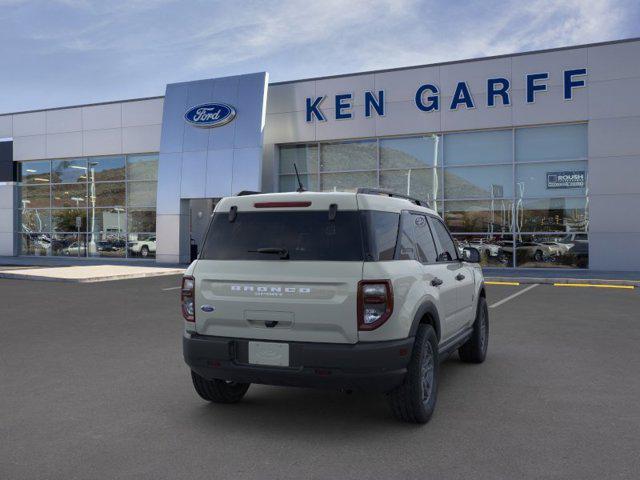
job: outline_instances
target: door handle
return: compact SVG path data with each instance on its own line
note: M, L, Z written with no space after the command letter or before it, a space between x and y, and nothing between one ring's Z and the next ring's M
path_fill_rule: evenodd
M432 279L431 284L431 285L436 287L442 285L443 283L444 282L440 279L436 277Z
M456 280L461 281L465 279L465 276L463 274L459 273L455 278Z

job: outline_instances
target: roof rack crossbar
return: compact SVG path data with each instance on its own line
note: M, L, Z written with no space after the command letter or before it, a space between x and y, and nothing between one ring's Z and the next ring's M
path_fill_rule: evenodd
M430 208L428 202L406 195L394 192L390 190L385 189L369 188L358 188L356 193L360 194L385 195L390 197L403 199L408 200L417 205L423 207Z

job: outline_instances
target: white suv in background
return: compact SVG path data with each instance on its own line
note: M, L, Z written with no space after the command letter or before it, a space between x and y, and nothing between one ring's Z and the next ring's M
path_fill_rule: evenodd
M156 236L152 236L142 240L130 241L128 247L130 252L136 255L140 255L144 258L148 257L152 253L156 252Z
M488 341L488 314L478 249L464 248L461 259L454 242L440 217L420 201L378 190L362 189L355 193L327 193L305 192L250 195L225 198L217 204L200 257L190 265L183 279L181 297L185 328L183 340L184 359L189 366L195 390L204 399L222 404L240 401L252 383L371 391L385 393L395 415L401 420L425 424L432 415L436 403L440 361L457 349L462 362L484 362Z

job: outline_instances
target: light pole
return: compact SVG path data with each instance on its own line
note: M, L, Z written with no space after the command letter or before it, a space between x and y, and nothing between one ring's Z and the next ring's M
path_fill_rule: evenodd
M90 246L89 247L91 252L95 252L95 235L96 231L95 216L96 197L95 180L95 166L98 165L98 162L89 162L90 169L91 185L90 197L91 205L91 225L92 225Z
M118 231L117 233L119 242L124 236L122 233L121 226L120 215L125 212L125 209L121 207L114 207L115 212L116 210L117 218L117 226Z
M70 168L71 168L84 171L86 176L87 169L88 171L87 167L79 165L71 165ZM78 256L80 256L80 226L79 224L77 225L78 231ZM72 199L76 201L77 205L78 208L79 206L79 199L72 197ZM89 251L85 252L85 256L87 256L88 252ZM86 214L86 210L85 208L85 212ZM86 194L86 189L85 192Z
M125 210L124 208L120 207L114 207L115 212L116 210L117 216L117 227L118 235L120 236L122 232L121 229L121 225L120 216Z
M439 185L438 178L438 164L439 142L440 138L438 135L432 134L434 150L433 152L434 158L434 164L432 173L433 195L433 204L432 208L437 211L437 200L438 196L437 194ZM443 213L443 218L444 216L444 210Z
M516 216L515 221L516 225L517 237L519 241L522 241L522 237L520 233L522 229L524 218L524 212L523 199L525 187L525 182L516 182L517 192L517 200L515 208L515 212Z

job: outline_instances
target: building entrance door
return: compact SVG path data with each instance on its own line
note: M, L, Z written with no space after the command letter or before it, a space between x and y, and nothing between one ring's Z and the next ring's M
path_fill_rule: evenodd
M202 247L204 239L213 210L219 199L189 199L190 221L189 225L190 239L190 257L192 262L196 258Z

